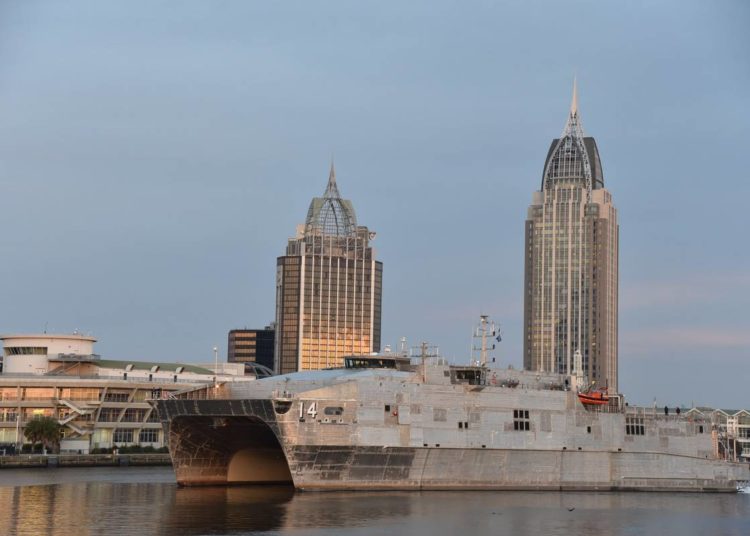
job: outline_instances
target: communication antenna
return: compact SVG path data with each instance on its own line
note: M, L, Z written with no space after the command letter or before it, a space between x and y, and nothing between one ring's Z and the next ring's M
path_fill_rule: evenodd
M412 348L411 355L419 357L421 366L423 383L426 383L426 363L428 358L437 358L439 355L439 350L437 346L431 345L424 340L419 347Z
M483 367L487 366L489 354L495 350L497 342L501 342L502 338L498 327L495 322L490 320L488 315L480 315L480 320L478 324L474 329L472 333L471 356L471 364L475 366L478 365Z

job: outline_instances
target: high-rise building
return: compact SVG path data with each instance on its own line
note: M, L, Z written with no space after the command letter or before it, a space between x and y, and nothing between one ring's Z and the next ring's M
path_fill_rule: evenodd
M256 363L264 366L270 369L274 367L274 338L275 331L272 326L267 326L263 329L234 329L229 331L228 338L227 361L235 363Z
M598 149L594 138L584 136L578 110L577 90L574 84L571 110L561 137L552 141L545 162L540 191L534 191L526 222L524 313L524 365L525 369L570 374L576 371L577 352L580 352L580 372L589 385L593 382L616 393L618 388L618 234L617 214L610 192L604 188L604 180Z
M380 350L382 279L382 263L375 260L375 253L370 243L376 234L357 224L354 208L350 201L341 198L332 163L325 195L312 199L305 224L298 226L296 236L289 239L285 255L277 258L275 372L282 374L299 370L308 370L342 366L344 356L369 354Z

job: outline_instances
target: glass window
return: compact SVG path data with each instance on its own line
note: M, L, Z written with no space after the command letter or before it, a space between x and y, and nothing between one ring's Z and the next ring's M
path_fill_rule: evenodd
M115 429L113 436L113 442L118 443L133 443L133 437L134 431L131 429Z
M139 443L159 443L159 429L142 429L139 434Z

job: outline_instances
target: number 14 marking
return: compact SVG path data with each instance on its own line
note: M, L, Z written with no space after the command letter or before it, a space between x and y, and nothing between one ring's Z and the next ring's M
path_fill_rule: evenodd
M317 414L317 403L314 401L309 404L306 413L304 408L305 404L304 402L300 402L299 409L299 419L304 420L305 413L314 419Z

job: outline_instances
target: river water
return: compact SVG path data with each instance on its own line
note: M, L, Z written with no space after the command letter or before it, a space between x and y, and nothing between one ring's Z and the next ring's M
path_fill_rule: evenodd
M603 536L653 534L661 536L710 535L750 536L750 494L591 493L587 492L298 492L286 487L178 488L170 467L149 468L13 469L0 471L0 535L96 535L145 534L186 536L216 534L366 535L469 536L505 534L515 536L550 535Z

